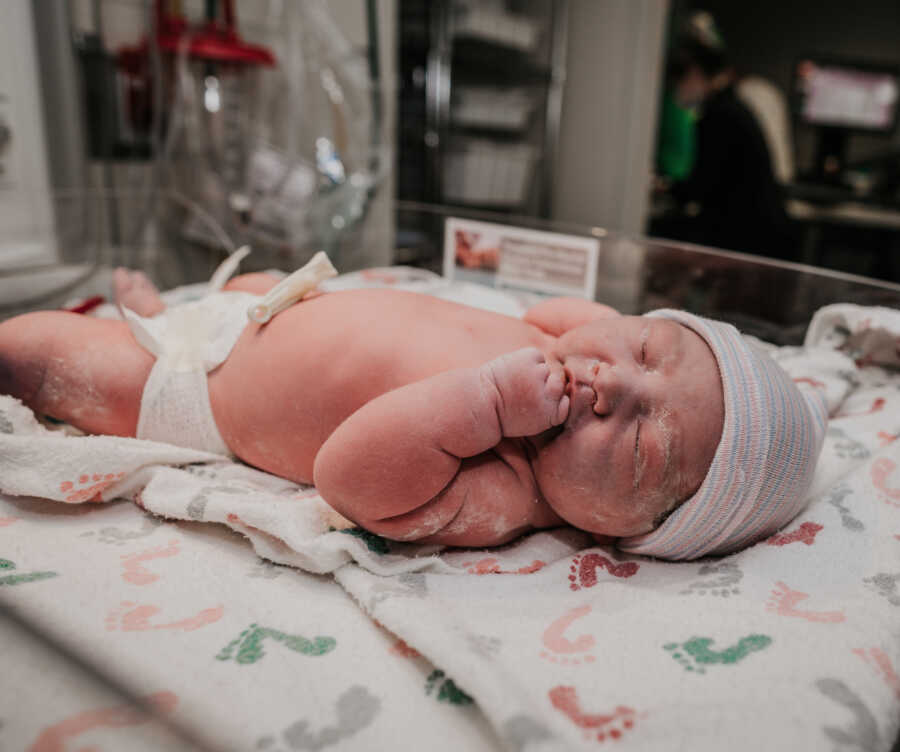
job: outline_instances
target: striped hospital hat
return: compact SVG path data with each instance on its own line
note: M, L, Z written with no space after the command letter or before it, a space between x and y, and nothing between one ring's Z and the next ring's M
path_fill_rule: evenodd
M619 549L671 560L685 560L729 553L766 538L790 522L802 510L825 434L827 411L824 395L819 389L799 387L771 357L744 338L733 326L684 312L664 309L646 314L678 322L702 336L714 354L722 379L724 399L724 424L721 438L708 472L698 491L667 517L659 527L646 534L618 539Z

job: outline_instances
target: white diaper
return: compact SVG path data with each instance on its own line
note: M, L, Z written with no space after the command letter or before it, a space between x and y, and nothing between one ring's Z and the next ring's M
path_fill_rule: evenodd
M322 280L337 274L324 253L318 253L306 266L282 280L264 296L220 290L250 249L242 248L223 262L210 281L207 294L202 299L172 306L154 317L145 318L123 307L122 312L136 341L157 358L144 387L136 437L169 443L189 448L230 456L231 452L220 435L213 416L208 392L207 373L225 361L249 320L263 322L301 298Z

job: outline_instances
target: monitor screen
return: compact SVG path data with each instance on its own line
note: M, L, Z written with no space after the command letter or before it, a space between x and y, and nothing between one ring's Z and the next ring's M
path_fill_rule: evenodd
M887 69L879 70L864 66L857 67L841 63L830 63L805 60L798 65L796 82L800 96L800 115L805 122L811 125L840 127L888 132L893 130L896 120L900 83L898 72Z

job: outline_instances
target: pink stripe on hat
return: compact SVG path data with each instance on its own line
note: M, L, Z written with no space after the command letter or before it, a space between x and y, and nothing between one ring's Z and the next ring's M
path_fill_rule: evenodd
M824 395L819 389L800 387L767 354L747 341L733 326L680 311L664 309L646 315L670 319L690 328L705 340L716 358L723 384L724 420L722 435L705 480L695 494L679 506L657 529L643 535L620 538L617 545L624 551L673 560L682 560L729 553L768 537L793 519L803 508L824 437L827 415Z

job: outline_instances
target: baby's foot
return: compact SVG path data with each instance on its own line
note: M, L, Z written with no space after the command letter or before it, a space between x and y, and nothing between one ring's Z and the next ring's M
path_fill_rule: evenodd
M113 281L114 297L118 306L125 307L141 316L152 317L163 311L166 307L160 296L156 287L143 272L119 267L113 272Z

